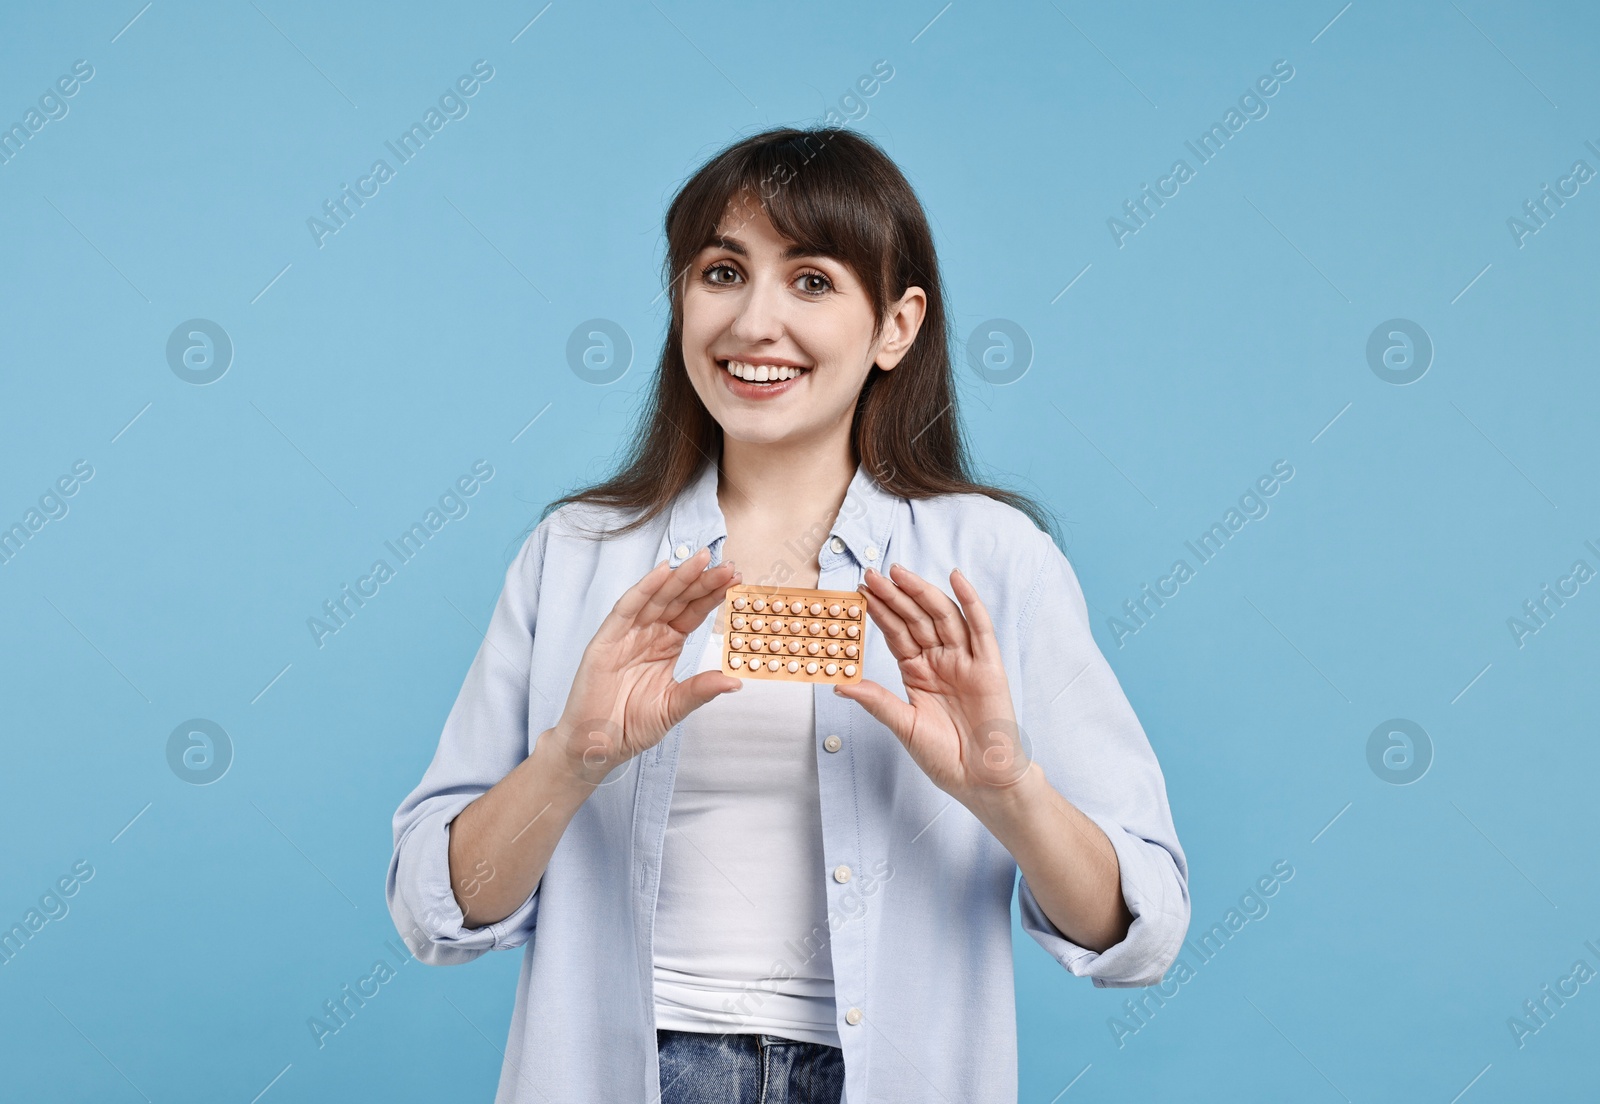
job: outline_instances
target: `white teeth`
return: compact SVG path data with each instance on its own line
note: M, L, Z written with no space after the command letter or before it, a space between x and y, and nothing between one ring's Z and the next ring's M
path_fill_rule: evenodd
M752 382L783 381L798 377L804 371L798 368L774 365L753 365L736 361L729 361L724 364L729 372L739 378Z

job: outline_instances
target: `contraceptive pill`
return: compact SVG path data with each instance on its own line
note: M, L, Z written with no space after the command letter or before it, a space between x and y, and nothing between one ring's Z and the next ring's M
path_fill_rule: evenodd
M766 585L746 585L728 588L722 620L734 630L724 640L723 669L738 678L757 678L806 683L858 683L863 675L859 661L865 640L868 595L860 591L834 591ZM756 615L770 610L771 617L747 616L744 610ZM841 663L841 652L853 662Z

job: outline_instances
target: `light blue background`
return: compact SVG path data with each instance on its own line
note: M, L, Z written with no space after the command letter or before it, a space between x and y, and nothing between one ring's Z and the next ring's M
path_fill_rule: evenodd
M79 458L96 474L0 573L4 638L0 925L11 926L79 859L97 873L0 973L5 1097L81 1101L293 1101L490 1099L511 1012L518 953L442 970L410 962L321 1050L306 1024L396 938L382 899L393 809L425 768L521 537L548 499L606 470L630 428L666 323L658 285L663 207L696 164L735 137L781 123L816 123L881 58L895 70L856 123L898 160L929 209L961 337L989 318L1017 322L1035 346L1028 374L1000 388L962 367L962 415L986 471L1055 508L1105 650L1158 751L1191 870L1195 934L1217 922L1276 860L1293 864L1293 881L1121 1048L1107 1023L1137 991L1092 989L1016 934L1022 1100L1525 1101L1591 1093L1600 984L1590 983L1519 1049L1506 1021L1600 944L1594 715L1600 585L1592 581L1520 648L1505 622L1600 542L1594 425L1599 179L1519 247L1505 221L1600 142L1600 19L1589 5L1310 3L1098 7L1082 3L763 7L552 3L497 4L464 13L414 3L339 10L288 0L217 4L12 5L0 25L0 124L15 121L80 57L96 74L1 172L0 523L11 525ZM480 458L497 473L418 558L319 650L305 623ZM430 144L319 250L305 223L480 58L496 73ZM1108 620L1280 458L1296 475L1145 628L1119 645ZM1105 225L1281 58L1296 74L1145 228L1118 247ZM237 349L229 372L209 387L181 382L164 357L173 327L196 316L222 324ZM629 374L602 388L568 369L568 334L596 316L618 321L636 345ZM168 733L192 716L223 725L236 757L216 784L187 785L166 764ZM1424 326L1437 352L1420 381L1395 387L1368 368L1367 336L1396 316ZM1435 759L1415 784L1390 785L1367 765L1368 733L1396 716L1427 729Z

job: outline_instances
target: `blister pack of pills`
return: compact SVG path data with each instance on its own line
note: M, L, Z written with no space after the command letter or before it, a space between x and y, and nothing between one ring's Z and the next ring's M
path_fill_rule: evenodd
M787 681L847 684L861 681L867 622L867 596L861 592L745 585L729 587L722 611L724 630L723 671L740 678L761 678Z

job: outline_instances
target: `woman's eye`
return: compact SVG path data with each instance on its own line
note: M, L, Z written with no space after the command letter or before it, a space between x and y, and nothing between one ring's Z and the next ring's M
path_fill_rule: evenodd
M737 270L725 262L716 262L702 270L702 278L711 286L733 286L741 277ZM816 297L834 289L831 279L824 274L816 272L807 272L796 277L797 285L802 292L810 296Z

